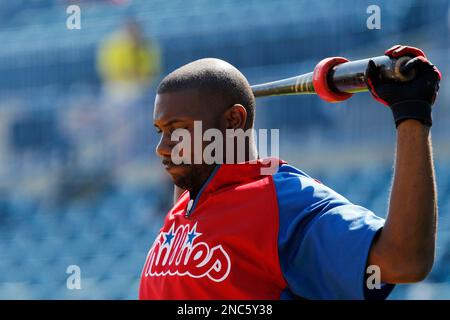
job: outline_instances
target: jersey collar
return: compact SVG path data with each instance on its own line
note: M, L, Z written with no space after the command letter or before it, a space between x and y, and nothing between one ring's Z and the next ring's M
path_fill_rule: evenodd
M190 199L191 203L188 207L186 214L188 217L199 203L205 201L210 196L219 190L241 184L246 182L250 182L262 177L276 173L280 165L288 163L286 161L276 158L264 158L266 159L261 159L234 164L225 164L217 165L198 193L196 199Z

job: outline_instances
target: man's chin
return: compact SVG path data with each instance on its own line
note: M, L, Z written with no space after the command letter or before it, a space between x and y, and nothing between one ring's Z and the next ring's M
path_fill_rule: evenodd
M174 184L180 188L190 190L194 189L201 186L207 178L214 166L199 165L191 164L183 164L181 165L164 165L165 169L170 176Z
M182 188L185 188L185 186L180 186L185 184L182 182L185 180L191 170L191 165L188 165L182 164L180 165L175 165L165 166L165 169L167 172L171 177L175 185L176 185Z

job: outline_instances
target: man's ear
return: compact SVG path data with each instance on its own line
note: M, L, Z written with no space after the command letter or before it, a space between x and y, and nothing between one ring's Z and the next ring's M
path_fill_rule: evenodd
M226 121L226 129L238 129L240 128L244 130L247 117L247 112L245 108L245 107L240 104L234 104L233 106L227 109L224 115L224 117Z

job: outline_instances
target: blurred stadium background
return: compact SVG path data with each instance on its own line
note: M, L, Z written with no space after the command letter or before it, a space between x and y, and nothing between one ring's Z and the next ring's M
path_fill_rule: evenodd
M418 284L397 286L390 299L450 299L450 139L450 83L448 78L450 49L450 9L448 0L347 1L257 0L127 0L106 1L16 0L0 1L0 299L136 299L140 273L148 250L172 199L172 187L153 152L158 138L152 126L152 108L155 86L164 74L190 61L204 57L221 57L238 67L253 84L279 79L310 71L321 58L340 55L353 60L380 54L397 42L422 47L444 76L434 114L433 134L440 209L437 255L434 269L425 281ZM395 131L389 110L379 105L365 93L339 104L328 104L313 96L274 97L257 100L257 127L280 128L280 156L356 202L385 217L395 149ZM381 30L370 30L366 27L367 7L375 3L381 7ZM70 264L81 267L81 290L68 290L66 269ZM76 3L81 9L81 29L68 30L66 7Z

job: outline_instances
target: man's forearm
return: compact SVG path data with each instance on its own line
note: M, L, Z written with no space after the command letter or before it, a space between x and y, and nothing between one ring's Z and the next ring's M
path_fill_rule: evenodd
M437 200L429 128L414 120L407 120L398 125L396 156L394 178L390 199L388 216L384 227L374 244L370 254L369 263L379 265L381 269L381 275L384 282L397 283L419 281L431 270L434 259L435 236L436 232Z

